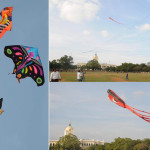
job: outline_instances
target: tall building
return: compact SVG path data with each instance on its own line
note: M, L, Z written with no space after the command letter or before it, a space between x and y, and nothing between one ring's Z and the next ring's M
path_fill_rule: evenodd
M71 122L70 122L68 127L64 130L64 137L66 135L73 134L74 136L74 130L71 125Z
M81 146L82 150L84 150L89 147L93 145L104 145L104 140L100 141L101 140L87 139L79 139L80 143L80 148ZM68 128L67 126L65 130L64 131L64 137L66 135L73 134L74 136L74 130L71 125L71 121L68 126ZM50 142L50 146L52 146L57 145L55 144L59 141L57 140L50 140L49 144Z
M93 57L93 60L97 60L98 62L98 57L96 53L95 54Z

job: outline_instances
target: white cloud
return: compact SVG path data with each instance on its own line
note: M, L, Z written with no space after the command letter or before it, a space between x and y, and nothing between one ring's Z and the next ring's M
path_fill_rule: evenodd
M90 35L90 31L86 30L84 30L83 33L85 36Z
M82 22L83 21L90 21L95 18L98 11L100 7L100 3L98 1L94 0L87 0L89 1L85 0L62 0L58 2L58 0L52 0L52 5L56 5L57 7L60 12L60 16L61 18L71 22L78 23Z
M109 34L107 30L103 30L100 32L103 37L105 38L109 37Z
M137 98L143 96L145 93L142 91L137 91L133 93L133 97Z
M150 24L143 24L145 25L137 26L136 27L136 28L142 31L146 31L150 30Z

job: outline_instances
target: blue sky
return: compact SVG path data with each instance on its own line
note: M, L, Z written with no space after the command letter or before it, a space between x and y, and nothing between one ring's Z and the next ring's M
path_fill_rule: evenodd
M1 1L0 10L1 10L5 7L10 6L14 7L12 15L12 31L7 32L0 40L0 68L1 72L0 85L0 97L3 97L3 107L4 113L0 117L0 145L1 149L6 150L14 149L15 150L41 150L48 149L48 123L47 119L48 117L48 59L47 54L48 56L48 1L32 0L17 0L9 1L11 0ZM23 79L19 85L16 79L15 80L15 75L7 75L13 71L14 65L11 59L10 59L4 55L4 47L7 45L22 45L34 47L38 47L40 57L44 68L45 78L45 83L42 87L37 87L36 83L30 78Z
M141 63L145 63L149 62L150 52L149 53L150 45L150 40L149 36L150 30L150 0L112 0L60 0L50 0L50 49L51 51L50 60L57 59L66 54L71 55L74 59L75 64L79 62L86 62L91 59L96 51L98 55L100 63L110 63L114 64L119 65L124 62ZM107 19L111 17L115 20L124 24L116 23L109 19ZM85 53L81 52L93 50L93 52Z
M68 125L70 120L75 131L75 135L79 138L84 139L88 139L103 140L103 138L105 142L112 142L115 138L120 137L124 138L127 137L134 139L139 139L150 138L150 124L135 115L126 109L124 109L111 102L108 98L107 90L111 89L115 92L129 105L138 109L145 111L150 112L150 103L149 99L150 95L149 91L150 83L89 83L91 84L85 83L79 84L73 83L67 84L69 83L62 83L54 84L52 83L50 87L51 92L50 95L50 139L56 140L60 137L64 135L64 130Z

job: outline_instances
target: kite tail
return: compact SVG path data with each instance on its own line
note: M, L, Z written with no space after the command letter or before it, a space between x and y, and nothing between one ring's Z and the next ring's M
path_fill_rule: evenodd
M2 32L0 34L0 40L4 34L5 34L7 30L6 29L2 30Z
M148 112L144 112L146 111L139 110L128 105L126 105L126 108L133 113L144 120L150 123L150 113Z

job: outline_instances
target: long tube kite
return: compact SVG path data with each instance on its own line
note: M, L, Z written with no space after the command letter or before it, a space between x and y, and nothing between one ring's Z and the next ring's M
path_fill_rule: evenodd
M2 18L0 22L0 39L1 39L3 35L4 35L6 31L11 31L12 23L12 15L13 7L6 7L1 11L0 16L1 14Z
M126 104L116 93L109 89L108 88L107 94L108 92L108 98L113 102L119 106L127 109L142 119L150 123L150 113L148 112L143 111L132 107Z
M109 19L119 24L123 24L122 25L124 24L115 20L111 17L109 17Z

